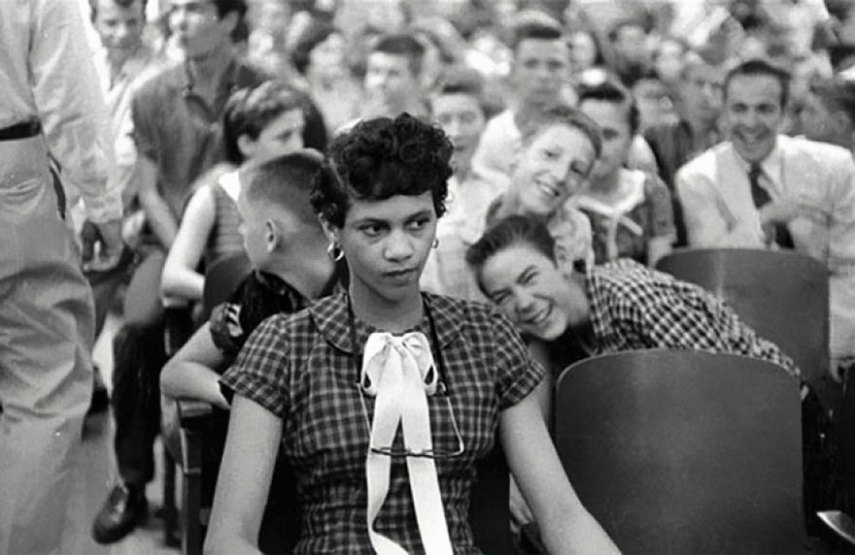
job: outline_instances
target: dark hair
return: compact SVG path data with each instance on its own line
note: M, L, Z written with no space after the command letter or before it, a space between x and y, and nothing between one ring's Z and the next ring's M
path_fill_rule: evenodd
M522 244L530 246L556 264L555 247L555 241L544 223L529 217L514 215L502 219L487 229L483 235L472 245L468 248L465 257L466 262L475 273L480 286L480 272L489 259L501 251L515 245Z
M97 16L99 4L101 0L89 0L91 21L92 19L93 23ZM128 8L137 0L109 0L123 8ZM147 2L149 0L140 0L140 4L143 17L145 18L145 13Z
M254 204L268 206L288 211L296 216L300 222L317 227L320 231L320 223L312 207L311 198L314 179L322 167L323 157L319 152L311 149L304 149L268 160L262 163L249 165L244 172L244 192L246 199Z
M516 55L519 45L526 40L561 40L563 36L563 32L559 24L552 25L545 20L530 20L519 25L514 30L512 44L512 50Z
M823 104L831 111L843 111L852 123L855 123L855 83L850 82L839 78L833 78L829 79L814 79L810 84L809 88L810 92L816 95Z
M826 0L825 4L828 11L831 16L842 21L846 19L849 13L855 6L848 0Z
M237 12L239 20L242 20L246 14L247 10L247 5L245 0L211 0L217 9L217 13L220 19L232 12Z
M639 126L639 112L632 94L624 87L616 82L611 80L607 80L595 85L587 85L583 84L578 87L578 105L580 106L586 100L598 100L620 105L626 107L627 121L631 135L635 135Z
M487 83L484 77L479 71L463 65L453 65L447 67L439 77L437 85L432 94L433 98L441 95L462 94L472 96L476 101L483 112L485 119L489 119L501 112L505 108L501 98L492 89L488 89Z
M699 67L708 66L715 68L722 68L727 61L726 56L722 49L708 44L707 46L696 49L690 49L686 51L683 66L680 72L680 79L686 81L693 70Z
M282 114L293 109L301 109L306 114L308 100L304 94L282 80L268 80L256 86L235 91L228 100L224 109L223 126L224 147L227 160L235 164L241 164L245 158L238 146L238 139L242 134L256 140L265 127Z
M451 165L452 145L440 127L432 125L405 113L393 119L385 117L360 122L351 130L335 138L329 147L322 171L318 174L312 196L312 204L316 212L331 225L341 228L353 200L383 200L396 195L414 196L431 192L437 216L441 216L445 210L444 202L447 194L447 180L452 174Z
M307 68L310 60L310 54L316 47L325 41L332 35L340 32L337 28L327 21L314 19L304 31L300 35L291 52L291 60L296 70L301 74L305 74Z
M476 70L465 66L452 66L445 69L441 75L432 96L435 97L446 95L461 94L473 97L486 117L486 113L489 108L485 100L484 89L485 84L483 76Z
M521 130L523 143L530 142L545 130L557 125L566 125L580 131L591 141L597 158L602 154L602 136L599 126L590 118L575 108L568 105L560 104L552 107L534 118Z
M616 41L622 29L629 27L639 27L646 35L649 30L645 22L641 18L627 17L629 18L624 18L617 21L612 25L607 34L609 41L614 42Z
M595 52L593 66L600 66L604 65L605 61L602 44L600 39L596 33L585 27L572 28L566 35L565 40L571 53L573 49L572 39L575 35L586 35L591 39Z
M781 89L780 106L782 109L786 107L789 97L790 73L764 60L758 59L754 59L742 63L733 68L726 74L723 87L724 93L724 99L727 100L729 85L733 78L741 76L766 76L774 78L779 82Z
M413 33L394 33L380 36L371 46L369 51L369 55L373 53L381 53L398 56L402 56L408 58L408 65L412 74L417 77L421 74L423 58L426 50Z

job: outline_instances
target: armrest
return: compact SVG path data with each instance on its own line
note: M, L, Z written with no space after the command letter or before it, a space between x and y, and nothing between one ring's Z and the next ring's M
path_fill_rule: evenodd
M205 401L194 399L178 399L177 402L179 418L182 429L196 429L206 417L212 414L214 409L212 404Z
M177 399L177 403L180 425L179 436L181 448L180 452L182 472L186 475L195 475L201 473L202 440L202 430L207 419L213 412L213 405L204 401L189 399Z
M823 522L842 539L846 541L853 546L855 546L855 520L845 513L835 510L818 511L817 515L820 519Z

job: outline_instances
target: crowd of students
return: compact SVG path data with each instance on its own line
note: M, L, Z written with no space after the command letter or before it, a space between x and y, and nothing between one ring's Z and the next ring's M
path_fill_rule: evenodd
M109 172L97 179L122 197L124 254L117 263L87 268L94 300L96 335L121 291L121 328L113 340L113 411L118 479L92 525L97 542L115 543L132 531L148 512L144 487L154 476L153 443L162 428L161 399L194 398L231 412L231 421L206 546L226 554L255 546L277 455L293 466L303 517L297 550L469 550L474 546L466 518L475 465L500 439L514 480L510 502L515 526L535 521L548 551L608 552L618 549L582 504L560 466L547 427L551 380L571 362L597 354L651 347L734 353L774 361L799 384L800 372L787 354L746 326L730 308L708 292L653 270L658 260L680 246L794 249L828 266L831 311L828 377L815 387L830 419L839 413L841 383L855 356L855 132L855 9L840 1L571 2L502 2L374 0L89 0L77 25L92 25L66 47L89 53L95 67L78 78L95 78L108 111ZM253 268L227 302L200 318L206 268L242 252ZM77 203L79 184L63 178L68 206L86 258L111 249L103 222ZM186 315L186 343L165 346L163 331L176 311ZM1 420L16 409L0 380Z

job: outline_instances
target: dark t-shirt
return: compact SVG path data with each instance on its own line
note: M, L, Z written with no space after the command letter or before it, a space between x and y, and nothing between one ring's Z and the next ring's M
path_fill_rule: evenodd
M261 322L271 315L281 313L291 314L304 308L311 302L292 286L277 276L267 273L253 271L236 290L229 302L220 304L213 309L209 321L212 338L216 346L231 359L238 353L249 336ZM340 287L346 287L348 274L346 265L343 261L338 263L330 279L324 287L319 297L329 296Z

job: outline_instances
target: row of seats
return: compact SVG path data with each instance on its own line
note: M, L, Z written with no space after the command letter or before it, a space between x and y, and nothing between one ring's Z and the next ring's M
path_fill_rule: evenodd
M772 363L734 355L655 350L620 353L583 360L564 370L555 388L555 441L566 470L586 506L621 547L628 552L788 552L804 544L802 448L799 387ZM757 332L779 344L799 365L808 382L822 379L828 368L828 271L814 259L791 252L738 249L689 249L677 251L659 261L658 269L703 286L723 297ZM180 445L167 450L167 468L180 468L183 474L180 527L183 553L200 553L227 419L202 402L178 401L182 428ZM508 530L507 469L499 455L481 466L472 506L473 529L481 547L489 552L509 552L515 548ZM208 270L203 303L207 310L226 299L250 269L243 255L220 261ZM275 537L267 543L272 550L289 543L294 537ZM855 492L851 458L848 490ZM167 534L175 534L180 523L167 525ZM168 490L163 498L175 499ZM855 440L855 429L847 433Z

